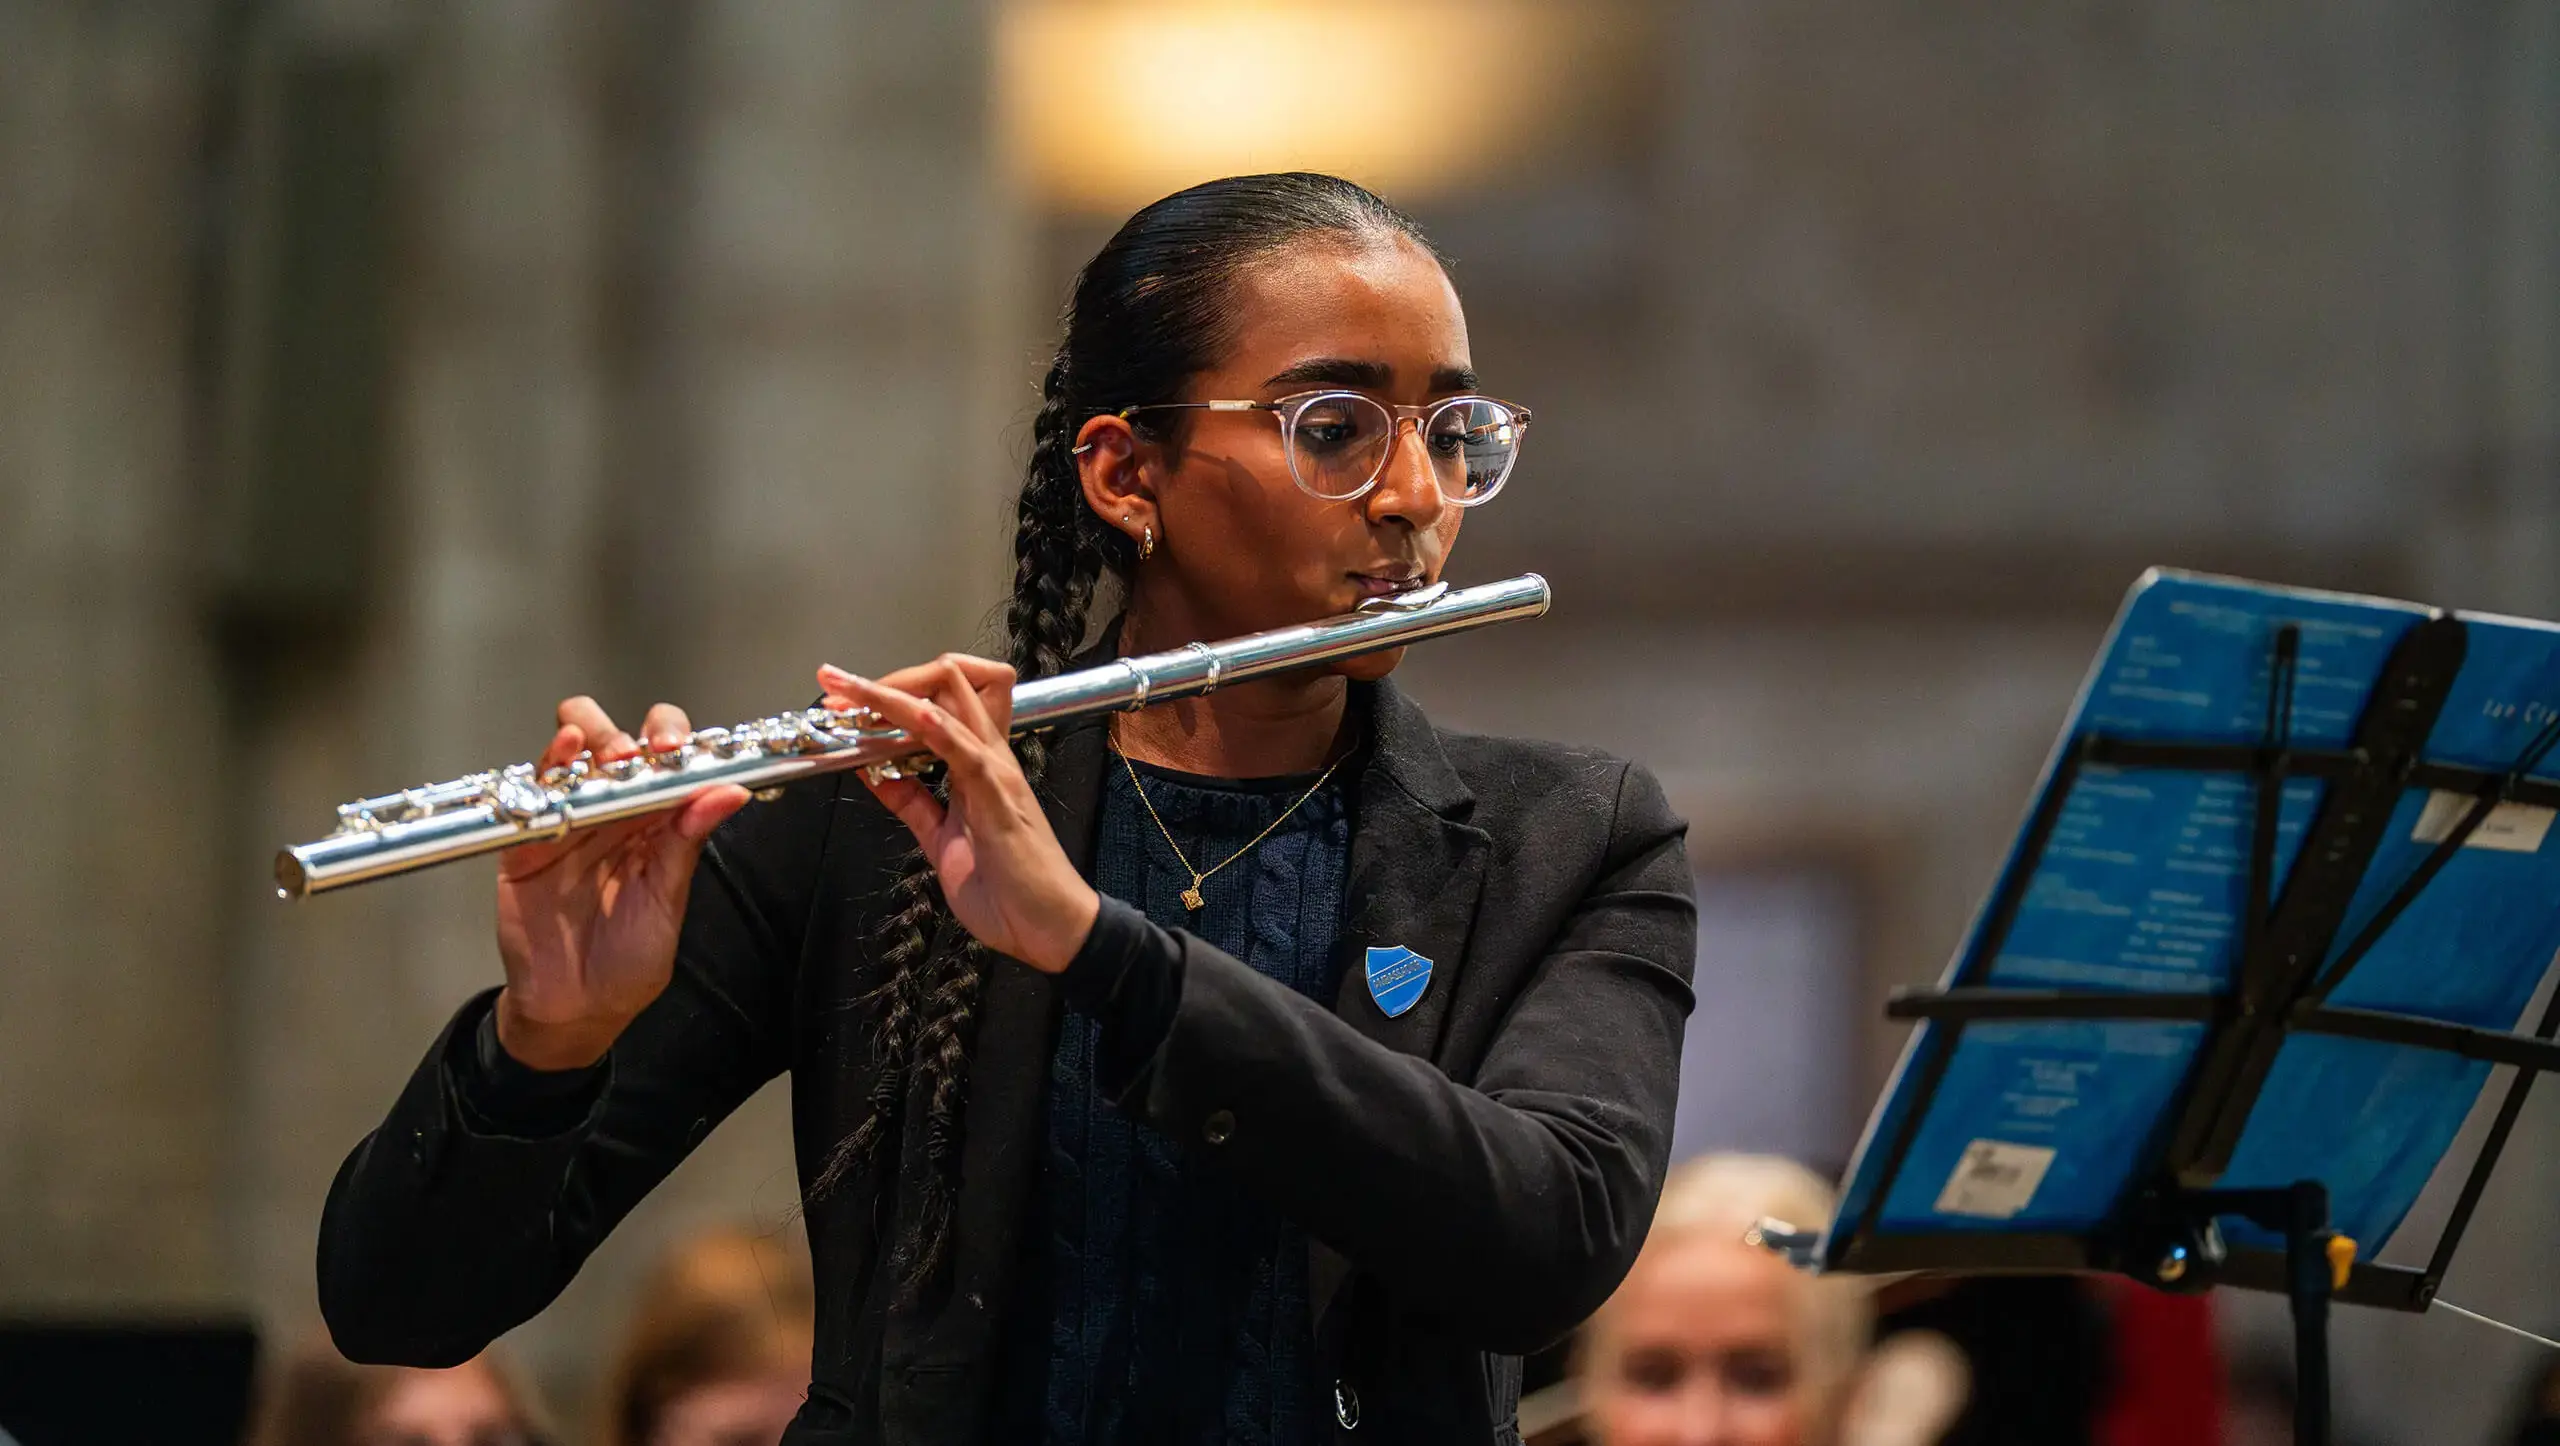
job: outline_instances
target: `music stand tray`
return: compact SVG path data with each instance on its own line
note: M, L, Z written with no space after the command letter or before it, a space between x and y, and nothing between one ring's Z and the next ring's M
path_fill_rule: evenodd
M2560 992L2527 1034L2518 1028L2560 947L2560 783L2543 766L2560 738L2560 626L2156 569L2129 592L2051 754L2016 843L1938 989L1897 993L1887 1015L1919 1022L1852 1158L1835 1221L1803 1250L1823 1269L1854 1272L2107 1271L2181 1291L2224 1285L2286 1292L2296 1307L2299 1440L2326 1441L2328 1300L2422 1312L2432 1300L2539 1070L2560 1068ZM2487 1139L2424 1266L2371 1259L2402 1222L2499 1064L2515 1066Z

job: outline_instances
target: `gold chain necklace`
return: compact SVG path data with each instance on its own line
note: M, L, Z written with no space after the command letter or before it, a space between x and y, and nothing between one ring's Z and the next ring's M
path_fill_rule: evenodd
M1193 866L1151 802L1128 755L1120 750L1114 739L1109 746L1121 759L1140 801L1185 871L1192 875L1192 885L1179 893L1187 912L1197 912L1206 906L1202 886L1208 877L1240 859L1274 831L1322 788L1349 752L1335 758L1323 771L1313 785L1252 839L1223 860L1204 871Z

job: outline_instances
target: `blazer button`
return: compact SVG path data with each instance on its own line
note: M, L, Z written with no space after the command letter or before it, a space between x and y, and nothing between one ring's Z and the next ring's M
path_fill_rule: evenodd
M1223 1145L1231 1138L1235 1125L1235 1119L1231 1111L1220 1109L1208 1114L1203 1123L1202 1134L1206 1142L1212 1145Z
M1345 1431L1356 1429L1360 1420L1360 1402L1356 1390L1347 1381L1338 1379L1333 1386L1334 1411L1337 1424Z

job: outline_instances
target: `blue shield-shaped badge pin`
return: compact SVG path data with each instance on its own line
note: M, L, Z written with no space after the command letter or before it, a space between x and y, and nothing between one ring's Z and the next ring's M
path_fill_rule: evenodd
M1369 947L1366 952L1366 980L1374 1001L1387 1017L1396 1018L1409 1011L1419 1000L1427 988L1433 968L1431 959L1401 945Z

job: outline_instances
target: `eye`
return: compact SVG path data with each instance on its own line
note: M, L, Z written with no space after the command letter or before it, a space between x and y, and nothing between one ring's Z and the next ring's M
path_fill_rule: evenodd
M1795 1378L1792 1359L1783 1351L1744 1349L1726 1357L1723 1372L1728 1390L1739 1396L1770 1398L1783 1396L1793 1389Z
M1301 410L1296 421L1295 434L1300 445L1318 453L1341 451L1357 446L1362 440L1367 426L1360 407L1346 399L1326 399L1309 404Z
M1473 463L1492 464L1508 455L1517 442L1517 427L1512 413L1506 407L1484 400L1468 400L1451 404L1431 419L1427 443L1434 456L1445 461L1467 456Z
M1629 1350L1620 1358L1618 1375L1628 1388L1638 1393L1652 1395L1666 1394L1677 1390L1685 1373L1685 1360L1675 1351L1637 1347Z

